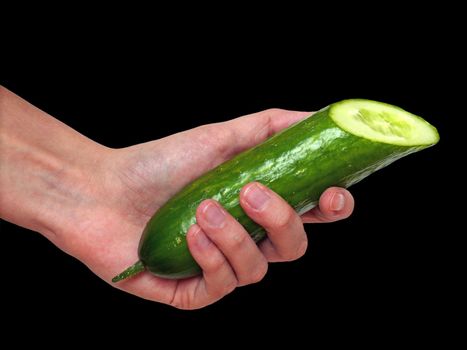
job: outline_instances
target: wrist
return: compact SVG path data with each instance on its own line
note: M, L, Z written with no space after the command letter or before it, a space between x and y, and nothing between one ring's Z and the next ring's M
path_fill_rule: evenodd
M93 201L99 187L97 183L99 169L102 168L102 161L110 150L92 141L0 86L0 217L19 225L40 232L53 241L64 232L63 228L72 224L83 204Z
M90 141L86 143L83 139L72 154L61 153L45 156L38 166L34 187L37 189L37 201L31 216L34 220L34 230L53 240L63 240L68 234L81 225L86 215L84 211L94 207L99 201L102 190L101 182L102 166L107 149ZM37 159L32 160L35 164Z

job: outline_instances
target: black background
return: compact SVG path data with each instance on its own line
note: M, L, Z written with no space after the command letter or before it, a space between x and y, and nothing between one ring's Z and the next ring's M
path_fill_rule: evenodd
M129 328L143 332L160 332L160 328L187 329L203 327L206 333L213 326L254 331L264 325L279 337L304 327L310 337L331 330L337 338L377 336L387 340L406 335L413 340L443 326L443 320L452 308L451 292L454 281L450 272L456 256L451 254L457 231L449 225L455 211L450 206L450 194L461 180L447 157L454 135L451 125L460 117L450 111L459 93L452 87L461 72L453 64L459 59L453 45L440 34L411 26L401 19L407 31L403 36L385 35L373 36L368 28L356 33L343 31L334 38L324 40L317 28L302 26L297 31L311 33L305 38L283 33L277 23L255 32L233 30L219 37L208 35L216 31L216 26L178 36L166 28L149 29L143 26L129 32L128 28L103 30L89 34L71 33L63 38L31 31L21 35L21 41L28 49L4 58L1 84L90 138L111 147L122 147L155 139L202 124L225 120L272 107L312 111L343 98L368 98L395 104L424 117L438 128L442 140L437 146L399 161L351 188L356 200L355 214L345 222L307 226L311 245L305 257L296 262L272 265L265 280L256 285L241 288L214 305L201 310L188 312L140 299L117 290L97 278L80 263L57 249L40 235L1 221L2 250L1 259L4 301L14 308L3 312L13 325L29 329L40 325L44 315L53 319L54 327L76 324L81 317L87 320L84 328L97 330L100 324L113 330L104 336L112 337ZM446 168L451 172L446 186Z

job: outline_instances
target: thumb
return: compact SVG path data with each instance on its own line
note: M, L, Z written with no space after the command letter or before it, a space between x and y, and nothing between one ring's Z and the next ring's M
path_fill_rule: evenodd
M248 115L224 122L205 125L167 137L163 139L157 140L154 147L160 147L165 150L162 164L166 164L162 168L167 170L167 177L171 183L173 188L180 188L209 170L245 150L253 147L262 142L272 135L312 114L311 112L301 112L276 109L271 109ZM153 149L151 153L151 160L155 160L153 154L159 153ZM174 174L183 174L183 176L174 176ZM157 164L160 168L160 160Z
M292 111L280 109L269 109L260 112L240 117L220 124L231 130L230 131L234 137L234 142L230 151L234 154L238 153L255 146L273 135L295 123L311 115L313 112L308 112Z

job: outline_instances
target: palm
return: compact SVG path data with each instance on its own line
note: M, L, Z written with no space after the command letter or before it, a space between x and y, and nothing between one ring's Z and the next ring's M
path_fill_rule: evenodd
M185 185L210 169L270 134L271 130L264 130L264 121L256 126L257 132L265 134L259 136L253 133L253 138L246 136L245 140L239 140L237 134L229 129L225 123L205 126L181 133L159 140L115 151L109 162L112 172L111 186L106 191L104 202L112 204L100 207L79 228L81 238L85 230L88 243L85 248L72 254L79 257L90 269L106 281L110 281L113 276L138 260L137 248L140 237L146 223L154 212ZM142 274L134 278L120 283L116 287L145 298L170 303L176 298L186 298L185 294L192 293L203 278L199 277L179 281L163 279L147 274ZM287 125L295 120L288 118Z
M102 195L106 205L100 205L76 230L81 239L84 234L87 239L81 244L70 249L72 254L78 257L94 272L108 282L114 275L138 260L137 248L140 237L146 223L154 212L185 185L228 157L230 152L222 148L221 141L222 127L204 127L171 136L167 138L115 151L113 156L109 160L109 165L112 169L110 185ZM201 277L180 281L162 279L148 274L141 275L120 283L116 286L129 292L149 299L153 299L170 304L178 288L177 295L197 286Z

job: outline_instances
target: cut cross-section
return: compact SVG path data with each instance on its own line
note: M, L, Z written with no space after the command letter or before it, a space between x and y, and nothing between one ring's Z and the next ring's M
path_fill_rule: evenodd
M439 136L435 128L427 122L421 118L398 107L388 104L367 100L352 99L354 100L345 100L331 106L330 116L339 127L350 133L373 141L404 146L429 145L434 144L439 140Z

